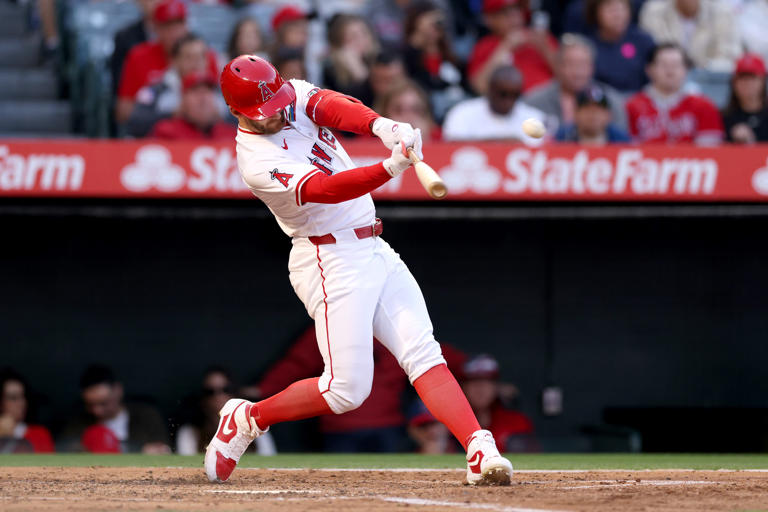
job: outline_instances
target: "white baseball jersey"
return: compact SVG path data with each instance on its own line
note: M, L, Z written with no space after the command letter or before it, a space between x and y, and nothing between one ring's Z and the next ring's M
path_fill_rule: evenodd
M317 125L306 115L306 107L309 100L319 89L306 81L289 80L296 93L295 111L287 126L281 131L272 135L263 135L239 129L236 139L236 146L238 166L242 177L253 193L269 207L283 231L289 236L300 237L319 235L350 228L371 225L375 218L375 208L370 194L336 204L302 203L300 188L307 179L318 173L332 174L356 167L342 146L329 129Z

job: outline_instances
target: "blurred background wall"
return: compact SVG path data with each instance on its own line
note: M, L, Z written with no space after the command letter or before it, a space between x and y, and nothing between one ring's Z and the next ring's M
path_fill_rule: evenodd
M517 385L521 392L521 409L533 418L544 449L574 450L595 448L581 441L584 427L609 421L645 430L645 449L666 449L654 444L653 429L666 431L668 442L704 435L720 440L724 450L768 449L764 436L767 383L765 365L768 360L768 218L509 219L505 220L387 219L383 237L401 254L423 289L438 339L469 353L489 352L500 360L502 378ZM255 379L310 321L288 282L286 261L290 243L256 201L238 207L250 218L193 218L179 215L102 217L71 215L3 216L0 261L2 360L25 374L42 399L39 414L50 420L62 414L58 404L77 404L79 372L91 361L112 365L132 396L152 396L169 415L212 363L227 365L242 383ZM563 389L563 414L545 418L540 409L540 391L550 384ZM308 448L292 436L298 426L282 425L274 429L282 451ZM754 431L746 445L738 440L738 428ZM697 408L715 408L697 416Z

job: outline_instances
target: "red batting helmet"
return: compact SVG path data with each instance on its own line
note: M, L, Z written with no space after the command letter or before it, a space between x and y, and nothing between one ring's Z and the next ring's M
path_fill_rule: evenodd
M241 55L228 63L222 71L220 79L222 93L228 105L233 109L253 120L264 120L290 105L296 98L294 89L291 84L284 81L274 66L262 58L251 55Z

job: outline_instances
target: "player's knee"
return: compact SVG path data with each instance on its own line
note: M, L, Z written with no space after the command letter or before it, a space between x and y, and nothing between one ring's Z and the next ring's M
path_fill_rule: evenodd
M412 351L399 361L400 365L408 376L411 383L428 370L440 364L445 364L445 360L443 356L439 343L430 337L424 340L419 346L419 350Z
M335 379L331 384L329 392L330 396L325 399L331 398L335 403L331 406L335 413L339 414L356 409L361 406L370 394L372 383L372 373L370 376L366 375L357 375L351 378L345 379Z

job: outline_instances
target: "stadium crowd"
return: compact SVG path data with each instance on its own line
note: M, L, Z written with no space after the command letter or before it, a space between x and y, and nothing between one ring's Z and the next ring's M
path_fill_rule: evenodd
M41 400L30 388L22 375L10 368L0 370L0 453L49 453L53 452L128 453L195 455L204 452L208 441L216 434L219 419L218 412L230 398L245 397L255 401L269 397L297 379L315 375L322 371L322 360L316 346L314 328L310 327L291 345L283 356L249 385L238 387L229 372L223 366L211 366L204 373L197 390L178 400L174 410L164 414L154 405L154 397L143 397L128 393L112 369L103 365L90 365L82 373L79 383L80 404L66 408L67 413L50 421L50 428L35 421ZM322 439L322 450L329 452L385 452L458 453L461 449L446 429L413 394L406 394L407 379L394 358L379 342L374 343L375 376L370 396L359 409L340 415L321 416L316 424ZM538 449L532 422L517 409L519 393L515 385L499 382L499 364L489 355L470 357L445 344L443 349L483 427L493 431L500 451L532 451ZM269 432L256 439L252 449L258 455L274 455L279 447Z
M532 116L545 122L550 140L597 144L628 142L718 144L768 142L768 109L765 63L768 51L768 0L383 0L379 1L339 0L325 2L260 0L220 4L238 14L225 54L215 52L207 42L189 30L187 5L181 0L137 0L144 17L116 33L111 64L115 96L114 115L120 136L172 139L231 138L235 123L216 88L218 72L227 60L244 53L267 57L286 78L301 79L354 96L379 113L418 125L429 140L502 140L538 143L521 133L521 121ZM710 87L719 80L721 89Z

